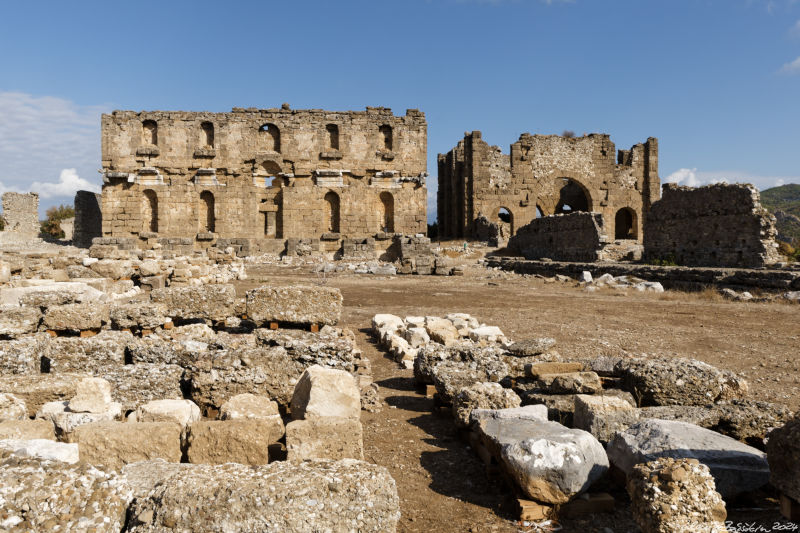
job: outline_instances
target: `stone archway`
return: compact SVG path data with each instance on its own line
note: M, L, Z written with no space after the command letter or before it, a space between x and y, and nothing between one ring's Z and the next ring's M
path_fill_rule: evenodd
M627 206L618 210L615 216L614 226L615 240L626 239L637 239L638 235L637 218L636 212Z

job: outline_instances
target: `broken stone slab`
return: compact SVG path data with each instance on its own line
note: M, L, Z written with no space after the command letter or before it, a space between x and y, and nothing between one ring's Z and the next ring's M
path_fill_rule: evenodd
M693 459L660 458L656 460L634 466L627 482L627 490L630 497L633 517L641 529L642 533L679 533L699 531L711 533L725 533L727 530L724 523L727 514L724 501L717 491L708 467Z
M153 400L170 399L183 399L182 381L184 370L181 366L174 365L141 363L133 365L122 365L107 368L97 373L98 377L102 377L111 383L113 400L120 403L124 412L133 411L143 404Z
M21 420L12 420L0 421L0 439L19 439L23 440L36 439L56 440L55 430L53 423L47 420L31 420L26 418Z
M461 337L469 337L469 330L473 328L477 328L480 324L477 319L473 318L471 315L464 313L451 313L444 316L444 318L451 321Z
M800 417L796 417L783 426L771 432L767 446L767 457L770 468L770 480L772 485L783 493L796 501L800 501Z
M548 374L542 375L535 379L534 387L543 392L553 394L596 394L602 390L602 383L598 375L593 372L573 372L561 374Z
M246 312L249 319L260 325L271 322L281 322L299 324L335 325L340 319L342 308L342 296L339 288L302 286L298 285L289 287L271 286L263 286L246 292Z
M432 370L433 382L441 401L447 404L451 403L458 391L467 386L481 382L499 382L509 375L508 367L495 352L490 351L485 353L471 352L468 356L476 359L466 361L455 359L447 359L436 364Z
M68 304L48 307L43 317L42 324L44 328L57 331L78 331L95 329L99 329L105 324L109 322L109 305L97 302L82 303Z
M87 374L65 373L61 374L4 375L0 375L0 392L12 394L25 402L29 417L33 417L36 413L45 403L55 401L67 401L75 395L77 382L88 376Z
M449 346L459 341L461 336L458 330L451 321L444 318L425 316L425 328L430 340L446 346Z
M279 417L269 419L248 419L221 421L198 421L189 426L187 439L188 445L187 455L190 463L221 464L231 462L250 465L261 465L269 463L269 446L277 443L285 432L283 424Z
M543 337L541 338L534 338L515 342L508 347L508 351L513 355L519 357L529 357L544 354L554 347L556 343L556 340L552 338Z
M773 429L780 427L792 419L793 414L787 407L771 403L746 399L735 399L727 403L722 403L714 406L713 411L720 417L713 429L719 432L738 440L760 445L767 439Z
M28 418L25 402L12 394L0 393L0 422L8 420L23 420Z
M175 474L193 467L191 464L170 462L163 459L155 459L130 463L123 466L121 471L130 487L133 492L133 498L144 498L158 485L162 483L170 477Z
M273 401L269 397L246 393L234 396L224 403L220 408L220 420L255 419L271 419L276 417L280 418L277 402Z
M136 411L136 422L174 422L179 424L183 428L194 422L200 420L201 414L199 407L190 400L166 399L160 400L152 400L138 407Z
M69 406L71 402L48 402L41 406L36 415L36 419L49 421L55 428L56 434L59 438L69 441L74 430L81 425L99 422L113 421L118 419L122 415L122 410L120 404L115 402L110 402L105 411L93 413L87 412L72 412Z
M491 410L501 410L519 407L521 402L519 396L510 389L504 389L499 383L481 382L462 388L454 397L452 401L452 412L456 427L465 428L469 427L471 414L474 409Z
M504 352L501 358L509 366L509 376L513 378L524 378L528 376L528 368L534 365L542 364L542 362L557 362L561 361L561 356L556 350L551 350L542 354L531 356L523 356L511 355L510 352Z
M478 326L480 327L473 328L469 330L469 339L475 342L493 344L497 343L502 344L506 344L508 341L500 328L496 326Z
M152 302L164 304L173 318L181 320L193 320L198 319L215 321L224 321L226 317L235 315L236 297L235 287L229 284L207 284L207 285L184 287L173 287L154 289L149 293Z
M298 381L291 400L291 410L292 418L296 420L329 417L337 417L359 419L361 406L359 389L352 375L344 371L325 368L318 365L314 365L306 369Z
M405 327L402 317L390 314L377 314L372 317L371 325L374 332L379 335L382 331L387 330L396 331Z
M430 338L425 328L423 327L412 327L404 330L403 337L412 348L417 348L430 342Z
M134 272L131 261L123 261L111 259L102 259L91 264L89 268L101 277L116 280L124 278L130 278Z
M4 336L10 338L15 338L36 332L38 328L42 315L39 309L34 307L2 306L0 309L0 336Z
M58 461L68 463L76 463L79 459L79 450L77 444L73 444L57 442L49 439L30 439L26 440L16 439L4 439L0 441L0 453L4 450L20 457L30 457L40 459Z
M91 337L61 337L52 339L47 343L40 362L41 369L49 373L89 372L95 374L103 372L112 367L121 366L125 364L125 351L127 343L134 337L128 332L105 330Z
M628 475L635 465L664 457L696 459L709 467L716 483L717 489L725 498L760 488L769 481L769 467L764 453L750 446L710 430L684 422L648 419L633 425L623 432L617 434L607 447L608 456L612 463Z
M28 286L11 288L7 287L0 289L0 305L30 306L44 308L54 305L60 305L101 300L105 299L104 293L84 283L76 282L51 282Z
M301 364L303 368L317 364L325 367L341 369L353 373L366 363L355 341L355 336L351 330L325 326L317 333L298 330L280 330L258 329L254 331L257 343L264 346L279 346L285 348L288 358Z
M28 335L17 339L9 340L0 340L0 375L17 374L38 374L40 371L41 357L50 341L50 336L43 332L38 334Z
M140 363L165 364L188 366L201 354L208 350L208 344L202 341L190 340L179 341L156 335L150 335L142 337L131 337L124 346L124 354L127 362L135 365Z
M584 492L608 470L609 463L602 445L590 434L581 430L568 428L556 422L532 420L508 419L485 419L476 426L482 440L492 454L500 459L509 473L529 499L548 504L561 504Z
M119 422L95 422L79 426L74 430L71 440L79 445L81 460L96 465L104 465L108 468L118 470L125 464L158 458L173 462L181 462L181 426L172 422L139 422L135 423Z
M470 414L470 425L475 425L483 420L493 418L500 419L536 420L543 421L547 421L548 412L546 405L531 405L513 408L497 409L473 409Z
M117 533L122 530L126 520L126 512L133 493L124 478L115 472L106 472L93 465L82 461L74 464L30 458L11 457L0 463L0 499L2 503L2 528L14 531L93 531L97 533Z
M721 370L701 361L683 358L633 358L620 360L615 369L618 374L623 378L624 388L641 399L640 406L670 405L705 405L721 401L744 397L748 389L748 383L731 371Z
M286 437L287 461L303 461L311 459L329 459L336 460L348 458L363 460L363 430L361 422L351 418L328 417L305 420L295 420L286 425Z
M137 499L130 510L129 533L166 533L173 531L277 531L285 532L334 531L386 532L395 531L400 517L399 500L395 483L385 468L356 460L345 459L338 461L323 460L298 463L283 461L255 467L231 463L222 465L191 465L172 474L147 495Z
M132 302L116 302L111 304L109 316L112 328L117 329L129 329L133 328L144 329L153 329L164 325L167 320L168 309L164 304L145 301L134 301Z
M546 375L557 374L562 374L582 372L585 366L581 363L575 362L537 362L539 363L532 364L525 368L528 376L538 378Z
M634 406L623 398L614 396L577 394L574 399L575 403L575 409L573 417L573 427L584 430L590 433L601 442L609 442L618 432L626 430L630 425L638 421L638 414Z
M574 425L573 418L575 407L575 394L551 394L543 393L530 382L519 380L514 385L513 389L520 397L522 401L522 405L531 405L542 404L546 406L548 410L548 419L554 420L571 427ZM607 389L603 391L603 396L613 396L622 397L632 404L634 403L633 397L630 393L616 389Z
M109 382L101 378L92 377L80 380L76 386L76 394L68 403L69 410L75 413L102 413L107 412L112 402L111 395L111 387Z

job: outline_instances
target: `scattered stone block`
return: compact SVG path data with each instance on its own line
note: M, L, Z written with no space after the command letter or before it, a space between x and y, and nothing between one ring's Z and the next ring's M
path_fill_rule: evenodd
M360 393L357 385L352 375L345 371L323 368L317 364L306 369L298 381L291 400L291 410L292 418L296 420L329 417L336 417L360 419Z
M82 425L90 423L112 421L120 417L122 412L120 404L115 402L110 402L107 406L106 410L96 413L84 412L74 412L69 409L70 402L47 402L36 412L36 418L49 421L55 428L57 436L64 440L70 440L72 434L76 428Z
M295 420L286 425L286 437L287 459L291 461L302 461L312 459L328 459L337 460L346 458L363 460L363 431L361 422L351 418L327 417L304 420Z
M246 393L234 396L231 398L220 407L220 420L227 420L252 419L271 419L275 417L280 417L277 403L266 396L262 396Z
M435 317L425 317L425 328L430 339L435 342L448 346L452 345L460 340L461 336L458 330L451 321L443 318Z
M235 287L229 284L207 284L207 285L184 287L173 287L154 289L150 292L152 302L164 304L169 311L170 316L175 319L186 320L200 319L215 321L224 321L227 316L235 315L236 297Z
M23 419L21 420L12 420L0 421L0 439L19 439L23 440L38 439L56 440L55 431L53 423L47 420L37 420Z
M252 465L260 465L269 463L269 446L275 444L284 434L284 427L279 417L270 419L250 419L222 421L197 421L189 427L187 439L188 445L187 457L191 463L223 464L230 462Z
M58 461L71 464L79 461L79 450L77 444L73 444L57 442L49 439L30 439L26 440L14 439L5 439L0 441L0 452L4 450L20 457L28 457L40 459Z
M134 337L128 332L106 330L90 337L61 337L50 340L47 344L41 359L41 368L49 373L87 372L94 374L99 374L113 367L122 366L125 361L125 346Z
M493 418L500 419L536 420L543 421L547 421L548 412L546 405L526 405L528 406L500 409L473 409L470 414L470 424L475 425L483 420Z
M183 399L183 393L181 385L184 369L178 365L140 363L140 364L114 366L103 370L97 374L109 381L112 387L112 398L121 405L124 412L136 410L139 406L152 400L171 399Z
M36 332L38 328L42 315L39 309L34 307L2 306L0 309L0 336L4 336L10 338L15 338Z
M109 382L104 379L92 377L93 378L85 378L79 381L76 386L76 394L69 402L69 410L76 413L101 413L106 412L112 402L111 397L111 387Z
M78 443L82 461L97 465L104 465L109 468L117 470L126 464L158 458L173 462L181 462L181 426L171 422L145 422L141 423L111 422L95 422L77 427L73 432L72 441Z
M800 500L800 417L796 417L783 426L771 432L767 446L767 457L770 469L770 480L772 485L796 502Z
M59 331L77 331L95 329L100 329L104 324L109 322L109 305L96 302L87 302L85 303L80 303L61 305L48 307L42 322L43 326L50 330Z
M469 330L469 337L472 341L482 343L487 343L491 344L498 343L502 344L507 343L507 340L500 328L496 326L480 326Z
M539 376L536 380L535 386L542 391L553 394L594 394L602 391L602 383L598 375L593 372L571 372L573 373L555 374L547 374Z
M136 411L136 422L174 422L179 424L183 428L201 419L201 413L199 408L195 403L190 400L166 399L150 401L138 407Z
M537 378L547 375L556 374L562 374L582 372L585 369L583 363L569 362L541 362L539 363L532 364L526 367L527 374L532 377Z
M12 394L0 393L0 422L8 420L23 420L28 418L25 402Z
M540 355L545 353L554 347L556 343L555 339L544 337L524 340L515 342L509 346L508 351L513 355L520 357L527 357Z
M452 411L456 427L467 428L470 424L470 415L474 409L501 410L515 408L520 406L520 397L510 389L504 389L499 383L483 382L471 385L461 389L454 397L452 403Z
M75 395L77 382L84 378L88 374L74 374L67 373L63 374L10 375L0 375L0 392L9 393L24 401L27 408L29 417L33 417L36 413L45 403L55 401L67 401Z
M129 329L134 328L143 329L153 329L163 326L167 320L167 307L163 304L144 301L136 301L134 302L121 302L111 304L109 315L112 327L116 329Z
M430 342L430 338L425 328L421 327L409 327L403 333L403 337L412 348L417 348Z
M0 340L0 375L17 374L38 374L40 371L41 354L46 350L47 346L50 341L50 337L45 332L33 335L28 335L18 339L8 340Z
M301 286L281 287L263 286L246 292L246 312L248 317L259 325L271 322L281 322L301 324L335 325L340 319L342 307L342 297L341 292L338 288Z
M607 442L612 439L617 432L623 431L638 419L638 414L633 405L623 398L614 396L596 395L586 395L580 394L575 396L575 409L573 419L574 427L584 430L590 433L601 442Z

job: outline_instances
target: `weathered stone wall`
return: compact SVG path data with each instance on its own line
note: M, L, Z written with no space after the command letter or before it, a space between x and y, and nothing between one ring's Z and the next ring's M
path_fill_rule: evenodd
M75 217L73 237L73 243L75 246L87 248L91 246L93 238L102 236L102 213L100 207L102 195L88 191L78 191L75 196L74 201Z
M596 261L603 246L607 242L602 215L598 213L577 212L539 218L533 220L521 228L509 241L507 247L509 251L523 256L527 259L549 258L558 261Z
M510 155L504 155L498 146L491 146L484 142L478 130L466 135L454 149L438 158L439 187L437 197L439 232L445 238L474 238L475 220L481 215L498 224L502 208L509 213L512 234L537 216L544 216L574 211L591 211L603 214L608 226L609 237L642 240L642 215L658 197L660 182L658 176L658 144L655 138L618 152L607 134L595 134L574 138L551 135L532 135L525 133L511 147Z
M234 109L232 113L118 111L102 117L102 152L104 175L102 202L103 236L150 239L153 235L190 238L201 243L234 238L259 239L318 238L325 233L338 233L345 237L366 238L381 232L418 233L426 231L426 167L427 129L424 113L409 109L404 116L394 116L389 108L368 108L361 112L334 112L319 110L291 110L286 106L281 109Z
M663 260L689 266L755 267L778 262L782 259L777 251L775 219L760 203L760 196L756 188L748 184L719 184L696 188L665 184L661 200L655 202L646 218L644 243L646 260Z
M40 232L40 225L38 215L38 211L39 197L38 193L23 193L7 192L2 195L2 215L5 226L4 231L12 233L20 237L36 238Z

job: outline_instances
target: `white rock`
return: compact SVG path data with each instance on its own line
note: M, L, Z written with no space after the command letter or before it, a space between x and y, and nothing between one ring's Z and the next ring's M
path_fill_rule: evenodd
M586 283L592 283L593 280L591 272L587 271L582 271L581 275L579 277L579 281Z
M8 450L15 455L63 462L72 464L79 461L79 446L75 443L63 443L45 439L32 439L28 440L12 439L0 440L0 449Z
M21 399L11 394L4 393L0 393L0 422L8 420L24 420L28 418L26 406L25 402Z
M78 426L95 422L112 421L116 419L120 416L122 411L121 404L117 402L111 402L106 411L100 413L76 412L69 411L69 402L49 402L42 405L36 414L36 419L50 420L54 425L57 433L61 435L65 435L74 431Z
M404 333L404 339L414 348L418 348L430 342L430 338L425 328L423 327L409 327Z
M277 402L273 401L267 396L244 393L232 397L220 407L220 419L225 420L250 419L265 419L277 417L280 418Z
M193 422L201 419L201 413L199 408L195 403L190 400L163 399L148 402L138 407L136 411L136 422L161 422L174 421L185 427Z
M390 314L376 314L372 319L372 327L374 331L385 330L390 328L395 331L404 327L404 323L402 318L398 316Z
M355 380L351 374L345 371L326 368L317 365L313 365L305 370L296 385L291 401L291 414L293 419L308 419L332 416L346 418L360 419L361 401L360 392Z
M405 322L408 327L424 327L425 323L425 318L421 316L405 316Z
M69 402L69 411L76 413L103 413L107 411L112 401L111 394L111 387L109 382L102 378L90 377L92 378L85 378L78 382L76 386L76 394Z
M469 338L475 342L500 343L505 343L508 341L498 326L487 326L485 325L480 327L469 329Z

